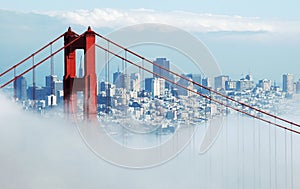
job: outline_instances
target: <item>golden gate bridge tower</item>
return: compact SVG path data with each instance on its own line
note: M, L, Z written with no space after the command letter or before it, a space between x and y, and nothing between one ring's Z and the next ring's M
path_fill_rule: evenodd
M65 71L63 80L64 86L64 109L65 113L69 114L70 113L76 115L77 111L77 91L83 91L83 103L83 111L85 118L91 120L96 118L97 114L97 81L95 67L95 32L89 27L87 31L83 34L79 35L72 31L70 26L68 30L64 35L64 44L66 45L73 41L77 41L65 48L64 53L64 63ZM84 76L81 78L77 77L76 72L76 49L83 49L85 54L84 65Z

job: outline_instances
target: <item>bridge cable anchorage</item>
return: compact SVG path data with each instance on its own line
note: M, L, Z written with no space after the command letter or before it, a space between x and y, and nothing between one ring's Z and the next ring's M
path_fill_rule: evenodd
M0 74L0 78L1 77L9 72L15 68L16 68L21 65L28 60L33 56L39 53L48 47L52 44L54 43L64 36L64 34L62 34L52 41L35 52L29 56L13 66L2 73Z
M262 121L273 125L282 129L289 130L287 131L293 132L300 135L300 131L294 130L287 127L279 124L279 123L272 122L266 119L262 118L258 116L252 115L252 114L234 107L230 106L223 102L210 97L188 88L185 86L177 83L154 72L148 69L143 67L132 61L128 60L121 56L97 44L96 43L96 47L108 52L116 57L125 61L129 63L150 73L159 77L160 77L173 84L189 91L200 96L210 100L211 101L216 103L234 110L241 113ZM290 121L287 120L287 122L288 122L294 125L294 123ZM229 98L228 98L229 100L231 99Z
M33 66L29 68L20 74L16 76L16 78L20 77L37 67L46 61L50 58L58 53L71 45L76 42L79 38L85 34L86 33L83 33L72 41L70 42L66 45L57 50L53 53L42 60ZM16 80L14 77L13 79L12 79L0 86L0 89L3 88L12 82ZM30 58L34 55L32 55L28 58Z
M194 81L190 81L189 78L188 78L166 68L156 63L155 62L144 57L124 47L115 42L114 42L107 38L97 33L94 34L101 38L122 49L139 58L143 59L149 63L174 75L185 80L194 84L211 92L227 99L233 102L235 102L241 105L249 108L263 114L274 118L287 123L292 124L300 128L300 124L294 123L290 121L272 114L257 108L253 107L252 106L234 99L228 96L214 90L210 88L200 84Z

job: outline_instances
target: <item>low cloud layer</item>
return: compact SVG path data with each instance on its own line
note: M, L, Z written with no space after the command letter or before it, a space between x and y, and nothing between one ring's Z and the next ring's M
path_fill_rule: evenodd
M192 32L242 32L273 32L273 26L256 17L250 17L232 16L224 15L204 14L180 11L175 11L163 12L145 9L124 10L112 9L95 9L91 10L58 11L43 12L39 14L45 14L53 17L57 17L62 19L69 23L83 25L81 26L86 26L90 25L96 27L101 27L116 28L134 24L147 23L159 23L173 25Z

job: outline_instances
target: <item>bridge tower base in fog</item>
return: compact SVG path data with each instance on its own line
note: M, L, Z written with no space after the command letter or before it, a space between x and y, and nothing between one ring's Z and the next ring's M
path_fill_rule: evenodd
M77 112L77 91L83 91L83 108L84 118L89 120L93 120L97 118L97 82L95 68L96 68L95 49L95 34L89 26L88 30L83 34L79 35L72 31L70 26L68 30L64 35L64 44L66 45L75 40L77 40L73 43L64 50L64 76L63 80L64 96L64 110L66 114L72 114L76 116ZM83 49L85 54L84 65L84 75L82 78L78 78L76 74L76 49Z

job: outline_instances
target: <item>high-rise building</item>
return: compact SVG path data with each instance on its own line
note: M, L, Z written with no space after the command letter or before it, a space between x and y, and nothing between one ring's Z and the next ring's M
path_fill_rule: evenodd
M135 91L139 92L141 88L141 78L139 73L132 73L130 76L130 89L131 91Z
M259 80L258 87L262 88L263 91L270 91L271 89L271 81L266 79L262 79L264 80Z
M230 81L226 81L225 84L225 90L229 91L233 91L236 90L237 85L237 81L233 81L229 80Z
M201 78L202 78L201 74L187 74L186 77L190 78L195 82L201 85ZM194 86L193 84L193 88L195 88L199 93L202 87L200 87L200 86L195 84Z
M152 83L154 79L155 78L146 78L145 81L145 91L147 92L151 92L152 90Z
M294 78L293 74L284 74L283 77L283 92L290 93L288 94L293 94L294 90Z
M240 91L244 91L251 90L254 88L254 83L252 75L249 74L247 75L243 78L241 78L238 82L237 80L236 86L236 90Z
M115 86L108 82L100 81L102 82L99 82L98 92L99 94L103 94L104 91L105 96L109 96L111 97L115 95Z
M27 99L27 82L25 77L21 76L17 78L14 82L14 86L16 89L16 98L21 101L22 101Z
M241 91L252 90L254 87L254 81L252 80L250 80L243 78L241 79L238 81L237 80L236 86L236 90Z
M187 75L185 76L186 75L182 75L188 78L190 80L188 80L181 78L180 78L178 82L177 82L180 86L177 86L178 90L178 92L177 90L178 95L185 96L189 96L193 95L193 92L190 90L193 90L194 86L192 82L190 81L193 81L192 78ZM179 87L182 86L186 87L186 88ZM188 89L186 89L187 87Z
M56 75L48 75L50 76L46 76L45 81L46 81L46 85L45 89L47 93L47 95L52 95L50 94L57 96L57 92L63 90L63 81L59 80Z
M299 94L300 94L300 79L299 79L296 84L296 93Z
M130 84L129 86L130 82L130 79L128 75L118 71L118 72L113 73L113 84L115 84L116 88L121 88L129 90Z
M79 67L79 71L77 72L79 72L78 76L79 78L83 78L84 74L83 72L82 61L82 57L80 63Z
M159 97L164 95L165 89L165 80L161 78L155 78L151 81L153 81L152 83L152 87L151 87L153 91L151 91L154 97L157 97L155 96Z
M206 87L211 89L212 85L211 87L211 79L209 78L203 78L202 81L202 85ZM202 88L201 91L203 94L208 94L211 92L209 90Z
M158 78L160 76L164 78L168 79L172 81L174 81L174 76L167 71L170 70L170 61L165 58L158 58L153 62L159 66L153 65L153 72L157 74L153 74L154 79L155 78ZM168 90L169 88L170 90L172 83L169 83L171 82L166 81L165 86ZM165 70L159 67L167 68ZM158 74L159 76L155 75Z
M225 90L225 82L228 81L229 81L229 76L221 75L222 76L215 77L214 81L216 82L214 82L215 86L215 90L221 90L221 89Z
M201 84L201 78L202 78L201 74L192 74L192 80L197 83L200 84ZM200 91L202 87L198 86L199 85L194 85L194 88L199 92Z
M145 81L145 91L149 93L151 92L153 97L157 96L160 97L158 96L163 96L165 91L165 80L161 78L146 78Z
M54 87L55 87L54 84L55 81L59 81L58 80L56 75L49 75L48 77L47 75L45 79L46 83L47 93L48 95L52 94L56 94Z

